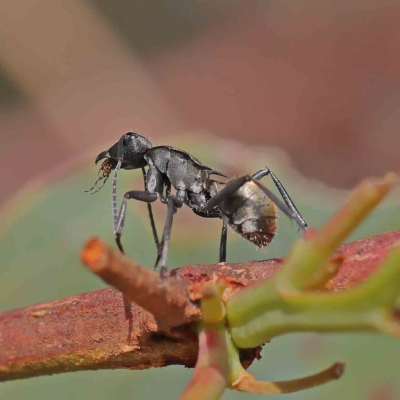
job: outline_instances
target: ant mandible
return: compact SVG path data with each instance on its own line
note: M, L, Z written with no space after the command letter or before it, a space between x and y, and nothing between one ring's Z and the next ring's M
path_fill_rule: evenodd
M160 265L160 273L163 278L166 272L168 250L174 213L184 204L191 208L195 214L205 218L220 218L223 222L220 244L219 261L223 263L226 259L227 225L247 240L261 248L267 246L272 240L277 230L277 207L290 218L295 221L301 230L307 230L307 225L282 184L269 168L264 168L252 175L246 175L227 182L222 182L212 178L212 175L227 177L220 172L206 166L187 152L168 146L155 146L145 137L133 132L125 133L113 146L96 156L95 164L103 159L95 184L86 192L95 193L102 188L113 170L112 191L112 202L114 231L118 248L123 252L121 237L124 224L128 198L147 202L154 240L157 248L157 257L154 267L155 271ZM119 212L117 200L117 180L120 169L131 170L141 168L144 180L145 190L126 191ZM168 207L161 243L159 241L150 204L158 199ZM258 181L268 175L270 176L282 197L283 202ZM217 184L221 184L225 186L219 192ZM171 194L171 186L176 190L175 196ZM97 188L99 181L103 181L102 185ZM148 167L147 173L144 167Z

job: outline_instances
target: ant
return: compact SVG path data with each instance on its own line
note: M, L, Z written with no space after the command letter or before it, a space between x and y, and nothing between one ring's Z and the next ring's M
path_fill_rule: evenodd
M268 167L264 168L252 175L247 175L225 182L213 179L212 175L227 177L220 172L204 165L189 153L169 146L155 146L145 137L133 132L125 133L113 146L96 156L95 164L103 160L93 187L86 192L94 194L103 187L113 170L112 191L112 202L114 229L117 244L120 251L124 252L121 241L128 199L134 199L147 203L154 240L157 248L157 257L154 267L155 271L160 265L160 276L165 277L169 244L174 214L184 204L191 208L194 213L203 218L220 218L223 222L220 242L219 261L223 263L226 259L227 225L247 240L261 248L267 246L272 240L277 230L277 207L290 218L295 221L301 230L307 230L307 224L297 209L283 185ZM120 169L131 170L141 168L144 180L145 190L126 191L119 212L117 201L117 180ZM154 221L151 204L158 199L167 206L167 214L162 238L160 243ZM282 197L283 202L267 188L258 181L269 175ZM218 184L225 185L222 190L218 191ZM175 195L171 194L171 186L176 190ZM98 183L103 180L102 185L96 189ZM144 167L148 167L147 173Z

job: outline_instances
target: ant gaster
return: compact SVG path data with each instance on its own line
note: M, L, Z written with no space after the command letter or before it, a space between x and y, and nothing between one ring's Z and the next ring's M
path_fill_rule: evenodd
M305 230L308 226L279 180L268 168L264 168L252 175L248 175L231 180L227 183L213 179L212 175L226 176L220 172L204 165L187 152L168 146L153 146L148 139L138 134L130 132L124 135L109 149L100 153L96 158L95 163L103 160L94 186L86 192L94 193L102 188L113 170L112 191L112 198L114 230L117 245L122 252L121 236L124 224L128 199L135 199L147 203L154 239L157 249L157 257L154 269L160 268L161 277L166 271L168 249L174 213L184 204L191 208L195 214L205 218L221 218L223 222L220 245L219 261L223 263L226 259L227 225L243 237L259 247L265 247L272 241L277 229L277 207L290 218L296 222L300 229ZM117 184L118 174L120 169L141 169L144 177L145 190L135 190L125 193L120 209L118 211L117 196ZM158 199L167 205L167 214L161 244L159 241L150 204ZM261 184L258 180L269 175L283 198L283 202L268 189ZM225 185L219 192L217 183ZM175 196L171 194L171 186L176 190ZM103 179L102 185L96 189L97 185ZM147 173L144 167L148 167Z

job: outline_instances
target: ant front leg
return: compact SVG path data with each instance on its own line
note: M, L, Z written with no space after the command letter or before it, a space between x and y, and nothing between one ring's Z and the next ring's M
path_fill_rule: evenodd
M114 230L117 245L120 251L124 254L124 250L122 246L121 240L122 230L124 225L126 213L127 203L127 199L133 199L148 203L148 204L156 201L158 197L158 193L152 193L144 191L130 191L125 193L123 201L119 212L117 218L116 224Z
M117 162L115 167L112 182L112 203L113 217L114 233L116 234L118 223L119 216L118 212L117 191L117 184L118 174L120 170L122 164L124 152L124 147L123 149L124 141L126 135L125 134L119 139L118 143ZM121 248L122 247L118 246L122 252Z
M268 175L270 176L282 197L284 201L287 206L293 213L297 217L293 219L295 219L301 230L306 230L308 225L304 219L291 199L288 193L283 185L273 172L267 167L266 167L252 175L252 178L258 181L264 177Z
M159 247L156 261L154 266L154 270L158 270L157 269L160 264L160 276L164 280L167 269L166 265L167 265L168 250L173 220L173 216L176 212L176 209L182 207L183 202L179 199L171 194L168 199L167 208L167 214L163 233L161 243Z

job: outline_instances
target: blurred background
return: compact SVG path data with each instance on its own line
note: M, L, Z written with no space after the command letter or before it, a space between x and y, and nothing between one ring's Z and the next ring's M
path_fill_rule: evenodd
M82 268L77 255L87 237L96 234L113 244L110 183L94 196L83 194L94 182L98 170L93 164L96 155L116 142L123 133L133 130L146 136L155 144L168 144L179 147L230 176L270 167L285 185L310 226L319 227L347 197L349 189L366 176L382 174L390 170L399 171L400 127L400 1L384 0L274 2L265 0L117 1L96 0L4 1L0 1L0 147L4 169L0 186L1 234L0 310L4 310L52 300L103 287L102 283ZM400 398L399 372L400 341L371 334L314 335L298 334L278 338L264 348L263 358L249 369L260 379L283 380L313 373L339 360L348 363L342 380L307 392L286 396L291 399L350 399L387 400ZM177 398L192 373L178 366L152 371L108 371L73 373L1 384L0 399L114 399ZM184 208L175 219L169 263L170 268L189 263L213 262L217 259L220 221L203 220ZM145 204L130 203L123 241L129 255L151 267L156 257ZM228 262L284 256L296 238L297 228L282 216L279 235L265 251L259 251L233 233L229 233ZM400 203L398 190L370 217L350 239L400 228ZM140 171L120 173L120 199L124 191L143 185ZM163 228L165 207L155 205L158 230ZM262 398L228 391L223 399Z

